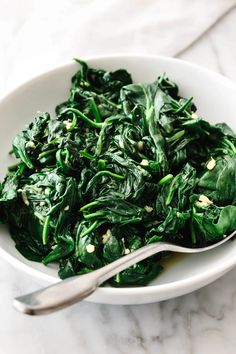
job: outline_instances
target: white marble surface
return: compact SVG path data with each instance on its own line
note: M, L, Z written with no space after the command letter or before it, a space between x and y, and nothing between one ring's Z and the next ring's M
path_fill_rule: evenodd
M196 292L176 299L154 304L138 306L112 306L92 304L84 302L63 311L50 316L33 318L16 313L12 306L12 298L16 295L36 289L41 285L28 276L13 268L4 261L0 259L0 354L52 354L56 353L81 354L119 354L123 353L136 354L230 354L236 354L236 340L235 330L236 314L236 270L233 270L212 284ZM233 9L178 57L195 62L221 73L236 81L236 67L235 63L236 53L235 35L236 31L236 9ZM2 94L7 87L11 87L12 69L20 68L21 62L16 65L17 57L9 49L8 39L14 40L14 33L2 33L7 27L1 22L0 49L1 64L5 63L4 74L0 82L0 90ZM20 27L27 23L27 18L20 16L15 24L15 36ZM54 59L55 64L59 56L58 52ZM31 73L37 68L32 64ZM17 9L13 8L21 14L19 5ZM24 62L20 53L20 61ZM3 53L7 55L1 57ZM1 0L0 4L5 2ZM63 50L60 55L63 56Z

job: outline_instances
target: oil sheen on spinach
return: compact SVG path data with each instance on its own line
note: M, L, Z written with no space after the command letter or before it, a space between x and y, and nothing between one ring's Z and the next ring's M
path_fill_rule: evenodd
M132 83L131 75L123 69L112 72L90 67L84 62L77 60L81 68L72 78L72 84L68 100L56 106L56 118L52 119L48 113L40 113L13 141L13 152L18 162L10 167L1 188L0 203L0 217L2 222L7 223L17 248L26 258L46 264L59 262L59 276L63 278L92 271L149 243L164 240L188 246L202 246L219 241L226 234L236 229L236 138L234 133L225 123L212 125L196 114L196 108L191 97L186 99L179 95L178 86L164 75L160 76L152 84ZM163 255L156 255L125 270L111 280L112 286L144 285L157 276L162 269L159 262Z

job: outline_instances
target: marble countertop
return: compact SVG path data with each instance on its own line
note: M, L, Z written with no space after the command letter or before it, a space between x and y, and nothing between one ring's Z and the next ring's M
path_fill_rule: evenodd
M40 284L29 276L13 268L0 258L0 354L7 354L23 353L28 354L59 354L63 353L74 354L125 354L173 354L236 354L236 340L235 330L236 314L236 268L213 283L193 293L174 299L153 304L134 306L116 306L95 304L83 302L53 315L42 317L28 317L17 313L12 307L12 298L22 293L32 291L38 288ZM214 25L184 51L178 54L178 57L202 65L218 72L236 81L236 67L235 63L236 53L235 35L236 31L236 10L234 7ZM6 59L7 64L4 81L7 81L7 74L11 74L10 69L14 59L10 54ZM1 93L7 87L6 82L1 81L0 86Z

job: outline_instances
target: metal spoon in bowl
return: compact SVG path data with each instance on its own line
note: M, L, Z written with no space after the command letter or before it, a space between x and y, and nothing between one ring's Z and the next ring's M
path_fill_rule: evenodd
M84 299L93 293L97 287L116 274L122 271L136 263L141 261L159 252L166 251L185 253L198 253L207 251L215 248L223 244L235 235L236 235L236 231L233 232L219 242L210 246L201 248L188 248L179 246L165 242L158 242L147 245L95 271L82 275L72 277L45 288L26 295L15 298L13 304L18 311L31 315L35 315L48 314L71 305Z

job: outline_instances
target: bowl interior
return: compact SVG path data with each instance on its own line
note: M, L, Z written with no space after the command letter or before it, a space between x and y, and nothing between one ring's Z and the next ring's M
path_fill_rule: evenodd
M236 131L235 108L236 85L221 76L191 64L176 60L161 57L121 56L101 57L87 60L91 66L100 67L109 70L113 70L124 67L131 72L134 81L147 82L154 81L158 75L164 72L179 85L181 94L186 97L193 96L198 109L198 114L203 116L211 122L226 122ZM78 64L74 63L69 64L55 69L32 80L15 90L0 102L0 117L1 121L0 138L1 144L0 167L0 176L3 180L8 165L13 163L13 159L8 155L13 137L24 128L25 124L29 123L38 111L49 111L53 116L55 106L67 98L70 86L70 79L78 68ZM201 274L206 278L209 273L209 282L213 273L217 276L231 267L236 261L236 242L230 242L220 248L205 254L177 257L164 261L165 271L146 288L135 288L136 300L128 300L129 289L113 289L107 288L99 289L92 298L95 301L115 303L132 303L149 302L143 299L148 288L152 288L152 292L156 294L155 300L171 297L175 286L179 284L184 280L194 281L200 287L202 283ZM44 265L28 261L17 252L5 226L0 226L0 253L13 264L37 277L49 282L54 282L58 280L56 267L52 265L45 267ZM162 297L158 297L158 293L162 293ZM116 300L120 297L124 300ZM174 288L170 291L172 284Z

